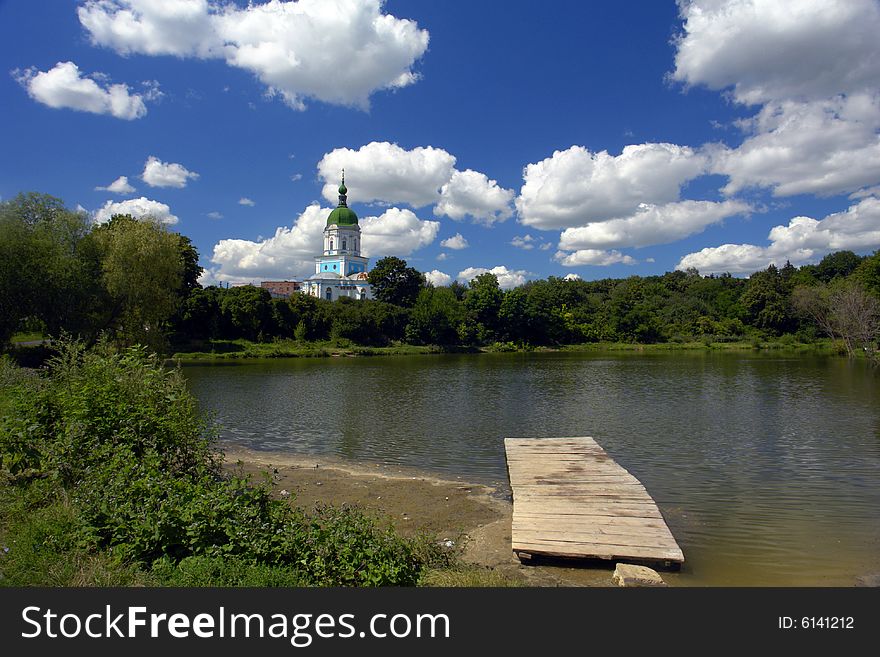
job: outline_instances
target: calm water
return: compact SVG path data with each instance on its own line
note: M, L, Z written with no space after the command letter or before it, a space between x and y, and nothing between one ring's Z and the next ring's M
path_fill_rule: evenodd
M623 466L641 480L657 502L687 558L677 583L696 585L853 585L859 577L876 578L880 572L880 371L841 359L730 353L628 354L501 354L361 358L295 359L184 367L195 394L222 426L222 440L258 449L414 466L452 478L507 485L503 437L592 436Z

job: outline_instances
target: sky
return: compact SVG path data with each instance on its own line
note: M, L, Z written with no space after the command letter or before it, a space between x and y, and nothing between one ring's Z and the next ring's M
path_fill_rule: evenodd
M31 190L53 195L101 223L117 212L151 217L190 237L200 253L204 284L303 278L313 273L327 215L336 205L340 171L345 168L349 205L359 214L364 256L400 256L438 286L493 271L505 289L550 276L592 279L659 274L677 269L746 275L775 263L808 264L842 248L867 255L880 247L880 0L647 0L638 2L439 0L253 0L0 0L0 199Z

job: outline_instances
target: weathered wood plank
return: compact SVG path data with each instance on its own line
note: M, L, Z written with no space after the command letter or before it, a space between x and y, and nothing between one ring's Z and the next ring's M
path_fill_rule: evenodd
M540 555L560 557L640 560L648 562L683 563L683 555L656 505L641 482L618 464L592 438L557 438L553 439L505 439L505 448L514 503L512 531L512 548L524 557Z

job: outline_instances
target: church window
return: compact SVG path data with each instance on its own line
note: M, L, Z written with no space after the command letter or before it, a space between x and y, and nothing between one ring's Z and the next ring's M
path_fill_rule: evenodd
M331 252L334 248L334 242L332 238L331 238L329 242L329 250L331 250Z
M326 291L326 299L329 301L333 300L332 299L332 288L328 288Z
M347 248L347 241L344 237L342 240L342 249L344 252Z

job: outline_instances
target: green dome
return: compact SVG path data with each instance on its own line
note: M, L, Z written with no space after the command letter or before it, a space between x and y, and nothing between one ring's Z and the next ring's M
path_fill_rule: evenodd
M339 206L330 213L327 220L327 226L334 224L342 226L347 225L358 225L358 218L355 212L346 206Z

